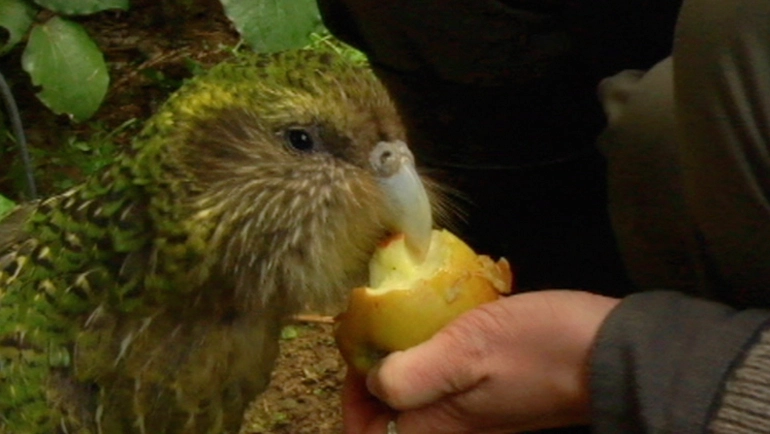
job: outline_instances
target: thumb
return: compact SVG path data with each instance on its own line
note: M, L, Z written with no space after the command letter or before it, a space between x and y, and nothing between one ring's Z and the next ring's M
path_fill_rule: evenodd
M478 361L483 360L483 345L484 334L475 327L470 327L473 323L467 314L443 329L427 341L407 350L392 353L370 371L367 377L367 387L371 393L396 410L407 410L422 407L435 402L448 395L456 394L467 390L480 382L483 377Z

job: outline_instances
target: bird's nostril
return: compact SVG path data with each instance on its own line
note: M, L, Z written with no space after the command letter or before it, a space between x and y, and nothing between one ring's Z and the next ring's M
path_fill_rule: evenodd
M381 142L377 144L370 154L370 163L376 174L383 177L388 177L396 173L403 164L413 164L414 160L411 153L406 145L400 141L394 141L392 142Z

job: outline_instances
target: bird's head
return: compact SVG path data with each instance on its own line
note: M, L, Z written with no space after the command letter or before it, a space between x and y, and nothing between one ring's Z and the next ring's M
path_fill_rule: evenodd
M393 232L405 232L415 255L421 255L429 239L432 220L429 196L415 168L401 120L384 88L367 68L354 65L333 55L304 52L298 54L256 58L241 64L223 66L196 80L171 101L168 108L155 118L171 131L159 157L173 173L175 196L168 200L183 202L186 216L185 227L205 252L206 278L232 288L234 301L243 308L258 308L276 299L296 309L303 304L322 305L339 301L349 289L366 281L368 261L377 244Z

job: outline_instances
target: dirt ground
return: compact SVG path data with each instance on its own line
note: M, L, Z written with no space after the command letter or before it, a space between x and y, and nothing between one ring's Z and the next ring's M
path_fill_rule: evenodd
M246 421L241 434L271 433L276 434L324 434L341 432L340 387L345 371L344 364L340 357L332 338L331 325L306 323L285 329L285 336L281 343L281 355L276 369L273 374L271 386L261 397L254 402L246 417Z
M191 10L169 9L173 1L133 0L129 12L103 14L78 21L84 24L103 52L110 68L111 84L107 99L94 118L86 123L72 125L65 117L53 115L36 100L24 72L19 69L21 51L19 47L0 59L0 68L11 84L19 105L26 132L31 145L45 149L53 149L62 145L61 141L73 132L83 138L97 129L111 131L131 119L145 120L182 80L192 75L191 65L208 67L232 55L232 48L238 44L239 38L222 12L218 0L195 0ZM256 401L247 415L242 434L272 433L276 434L337 433L341 431L339 390L344 373L344 366L334 345L330 324L301 322L288 327L281 342L282 352L269 390ZM11 196L18 187L13 185L5 168L9 168L12 154L0 154L0 193ZM119 144L128 144L134 129L129 128L114 137ZM75 179L81 175L69 167L54 167ZM41 179L43 192L50 191L45 178Z

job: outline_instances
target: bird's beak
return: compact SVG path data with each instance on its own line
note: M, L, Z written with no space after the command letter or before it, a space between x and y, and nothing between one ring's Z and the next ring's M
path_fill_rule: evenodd
M393 231L404 233L406 246L419 262L425 259L430 243L433 223L430 204L426 190L417 172L413 155L403 141L379 142L370 154L370 162L390 203Z

